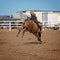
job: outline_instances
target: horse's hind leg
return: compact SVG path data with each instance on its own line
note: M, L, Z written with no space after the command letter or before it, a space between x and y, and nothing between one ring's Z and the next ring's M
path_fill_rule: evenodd
M42 43L41 38L41 32L38 32L38 41L40 41L40 45Z

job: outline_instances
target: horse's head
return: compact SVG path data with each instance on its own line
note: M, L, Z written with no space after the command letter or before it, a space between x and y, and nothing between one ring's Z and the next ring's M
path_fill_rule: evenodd
M30 20L30 18L28 16L26 20L25 18L25 21Z
M25 19L26 22L28 19Z

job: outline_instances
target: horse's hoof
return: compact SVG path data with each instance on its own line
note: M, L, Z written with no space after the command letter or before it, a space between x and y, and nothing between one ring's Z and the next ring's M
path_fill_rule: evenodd
M42 42L39 38L38 40L40 43L41 45Z
M38 41L41 41L40 37L39 39L38 37Z

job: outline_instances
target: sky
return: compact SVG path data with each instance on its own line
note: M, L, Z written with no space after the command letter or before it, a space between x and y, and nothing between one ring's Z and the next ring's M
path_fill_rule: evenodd
M0 15L10 15L15 13L19 11L30 10L43 10L56 11L60 11L60 0L0 0Z

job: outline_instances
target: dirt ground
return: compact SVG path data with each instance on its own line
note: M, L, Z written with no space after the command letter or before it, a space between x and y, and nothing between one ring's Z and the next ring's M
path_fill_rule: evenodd
M16 37L16 35L18 31L15 29L11 30L13 31L9 31L6 29L0 29L0 60L60 60L60 31L59 30L45 29L46 30L42 31L42 35L41 40L42 38L42 44L41 44L38 42L36 37L32 34L28 32L27 31L22 39L21 35L22 37L22 33L18 36L20 37Z

